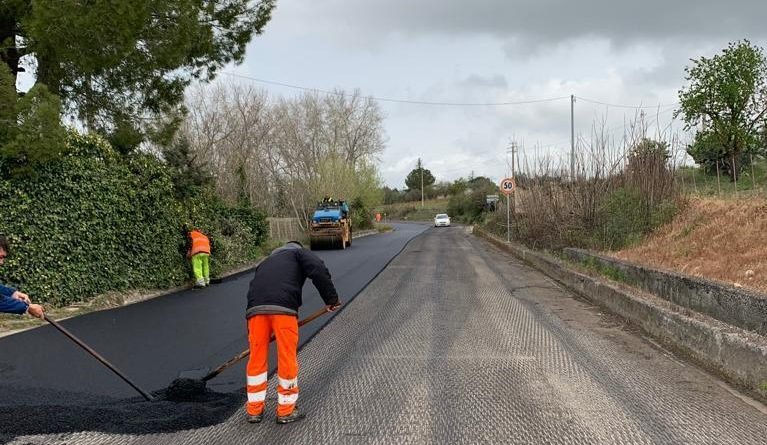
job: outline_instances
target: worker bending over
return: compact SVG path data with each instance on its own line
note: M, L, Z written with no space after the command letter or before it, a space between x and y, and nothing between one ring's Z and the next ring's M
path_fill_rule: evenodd
M247 393L248 401L246 407L248 422L259 423L263 417L267 387L268 359L268 350L271 334L275 334L277 347L278 402L276 423L283 424L293 422L305 417L296 407L299 391L297 380L298 369L297 354L299 335L297 315L302 301L302 289L306 279L310 278L322 297L328 311L334 311L341 305L329 271L321 259L296 241L291 241L274 251L257 267L249 288L246 314L248 329L250 355L247 367Z
M188 241L189 247L186 255L191 259L193 273L195 278L194 288L201 288L210 285L210 272L209 259L211 251L210 240L203 232L194 227L188 234L189 239Z

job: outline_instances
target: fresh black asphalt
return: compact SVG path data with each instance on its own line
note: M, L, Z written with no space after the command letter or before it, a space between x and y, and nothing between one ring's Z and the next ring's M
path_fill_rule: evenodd
M41 327L0 339L0 441L24 434L66 432L88 429L126 433L155 432L188 428L214 423L230 414L242 401L245 361L234 366L207 384L212 392L203 396L203 403L144 402L131 388L50 326ZM188 290L125 307L93 313L63 321L63 325L98 351L145 389L162 397L162 390L184 370L215 367L247 348L244 313L245 297L252 274L246 273L201 290ZM428 227L415 224L396 224L394 232L355 239L350 249L317 252L329 267L342 300L347 300L359 292L416 236ZM315 311L324 305L311 282L306 283L301 318ZM302 344L312 337L332 316L328 315L301 329ZM128 420L138 415L134 422Z

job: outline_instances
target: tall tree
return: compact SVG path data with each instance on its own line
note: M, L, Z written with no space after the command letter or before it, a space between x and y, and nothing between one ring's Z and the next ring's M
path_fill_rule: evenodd
M59 95L69 111L74 111L92 129L118 137L123 141L133 141L129 127L142 128L142 123L172 110L181 104L185 87L194 79L211 80L225 64L242 61L247 44L255 34L260 34L269 20L277 0L94 0L86 2L79 0L38 1L24 0L3 0L0 10L0 57L15 76L19 71L19 58L26 54L34 57L36 68L36 82L45 84L52 93Z
M692 61L693 65L685 68L688 85L679 92L681 108L678 113L682 115L688 130L702 125L688 151L695 161L707 168L712 169L718 165L733 178L737 177L741 164L750 159L746 155L759 149L759 127L763 124L767 108L767 60L762 49L745 40L731 43L721 53L709 58L703 57Z
M420 191L423 183L424 190L425 189L435 183L435 178L431 172L423 167L421 158L419 158L417 162L416 168L411 171L408 175L405 182L408 189Z
M0 64L0 157L15 174L29 173L37 166L60 156L66 152L65 138L66 134L60 120L61 105L58 97L50 93L44 84L35 85L24 97L18 97L15 91L14 80L7 66Z

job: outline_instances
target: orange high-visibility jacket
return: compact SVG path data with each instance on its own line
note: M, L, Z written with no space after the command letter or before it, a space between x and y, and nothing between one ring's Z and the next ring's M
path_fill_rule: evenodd
M190 236L192 243L190 253L190 255L194 255L199 253L203 253L210 254L210 242L208 237L201 232L197 230L193 230L190 232Z

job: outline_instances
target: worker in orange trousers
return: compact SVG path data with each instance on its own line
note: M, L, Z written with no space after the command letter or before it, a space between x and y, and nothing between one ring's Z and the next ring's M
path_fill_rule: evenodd
M275 336L277 347L278 404L276 421L280 424L292 423L305 417L295 406L299 395L297 350L299 337L298 322L298 310L302 302L302 288L307 278L311 279L325 303L328 311L334 311L341 305L329 271L320 258L294 240L273 251L256 269L254 277L250 284L246 314L250 352L247 368L247 420L252 423L262 422L268 381L268 352L271 334Z

